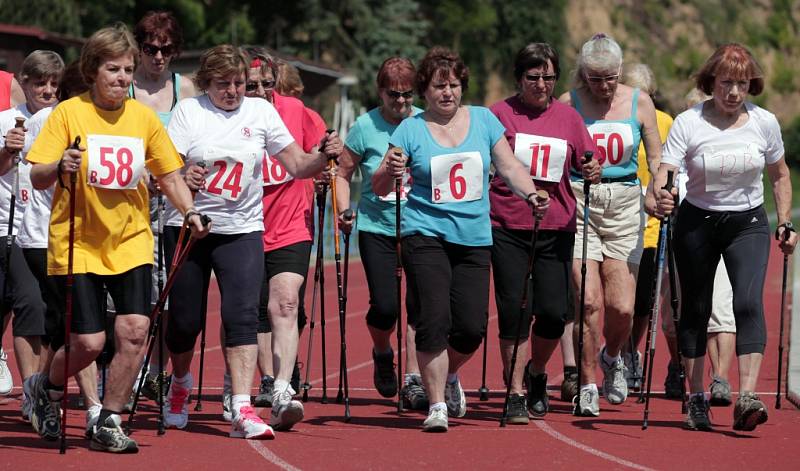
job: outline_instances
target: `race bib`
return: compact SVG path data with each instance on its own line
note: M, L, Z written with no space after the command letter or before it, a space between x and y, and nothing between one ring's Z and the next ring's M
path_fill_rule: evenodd
M754 144L734 143L725 145L714 146L708 151L703 154L706 188L709 192L757 186L761 182L762 172L765 163L764 158L757 150Z
M408 192L411 190L411 183L410 168L407 167L403 175L402 179L400 201L406 201ZM396 202L396 191L393 191L384 196L379 196L379 199L386 202Z
M33 192L33 188L30 176L31 165L29 164L20 163L18 173L18 191L17 198L21 204L26 204L30 201Z
M437 203L456 203L472 201L480 199L483 193L483 166L480 152L466 152L433 156L430 163L431 169L432 202Z
M267 155L265 151L262 163L263 186L271 186L281 184L291 180L294 178L275 157Z
M615 166L624 166L628 164L634 151L632 130L630 125L623 123L606 122L588 125L588 129L598 150L599 155L598 160L603 168Z
M229 201L237 201L245 192L252 180L257 157L257 152L233 152L214 148L206 150L203 157L208 173L206 177L207 184L205 193L217 196Z
M559 182L562 177L568 150L567 141L562 139L533 135L518 132L515 137L514 153L517 158L529 171L532 178L539 181L552 182Z
M87 153L88 157L87 170L87 184L98 188L124 190L136 188L143 174L145 167L145 156L143 139L125 136L101 135L95 135L89 134L87 140Z

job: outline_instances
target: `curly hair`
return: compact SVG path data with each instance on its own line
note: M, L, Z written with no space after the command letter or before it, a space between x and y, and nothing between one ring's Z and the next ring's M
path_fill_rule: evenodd
M463 91L467 91L469 78L469 70L457 53L447 48L439 46L435 46L430 49L421 62L418 69L416 79L416 87L419 95L423 96L431 81L439 77L447 77L451 74L459 80Z

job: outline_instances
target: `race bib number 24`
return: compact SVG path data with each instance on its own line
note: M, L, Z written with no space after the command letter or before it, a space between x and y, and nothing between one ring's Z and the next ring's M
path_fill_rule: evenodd
M136 188L145 168L145 153L142 139L127 136L95 135L89 134L87 140L87 152L88 156L87 171L87 184L98 188L124 190Z
M456 203L472 201L480 199L483 193L483 164L480 152L464 152L434 156L431 160L431 177L432 199L433 203Z

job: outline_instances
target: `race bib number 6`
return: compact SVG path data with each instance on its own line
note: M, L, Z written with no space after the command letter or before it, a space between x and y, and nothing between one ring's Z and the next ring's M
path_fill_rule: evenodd
M203 159L206 163L208 171L206 178L207 183L206 192L230 201L237 201L245 191L252 181L256 158L256 153L250 152L230 152L214 149L208 149L204 155Z
M88 156L87 171L87 184L98 188L124 190L136 188L142 176L145 166L145 153L142 139L127 136L95 135L89 134L87 140L87 152Z
M435 156L431 160L431 177L432 199L433 203L456 203L472 201L480 199L483 193L483 164L480 152L465 152Z
M562 177L568 149L566 140L522 133L517 133L515 137L514 153L518 160L529 170L531 177L538 181L553 182L559 182Z
M284 183L293 179L293 177L275 157L267 155L265 151L262 163L263 186L270 186Z
M615 166L623 166L627 165L631 158L633 153L633 135L630 125L623 123L606 122L589 125L588 129L598 150L599 156L598 160L603 168Z

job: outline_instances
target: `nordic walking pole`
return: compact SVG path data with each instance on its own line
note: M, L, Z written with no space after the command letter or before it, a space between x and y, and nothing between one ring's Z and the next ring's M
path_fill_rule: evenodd
M655 305L657 294L657 284L656 282L658 266L654 263L653 268L650 297L650 311L648 315L648 329L646 335L646 340L643 363L642 374L642 387L640 388L637 403L643 404L645 400L645 388L643 387L647 380L648 373L647 370L647 366L649 363L649 355L651 343L653 324L649 321L652 319L653 311L653 306ZM659 231L659 238L656 246L661 243L661 234Z
M344 253L343 284L344 302L346 306L348 284L349 264L350 233L343 233L344 243ZM340 354L340 369L339 386L337 396L337 403L341 403L342 397L342 379L344 375L342 374L343 368L342 357ZM344 220L349 222L353 220L354 216L353 210L349 208L343 211L342 216Z
M347 372L346 354L345 319L346 300L343 288L343 277L341 265L341 256L340 252L337 203L336 198L336 180L334 177L331 181L331 196L334 225L334 248L336 269L339 311L340 344L341 374L343 377L344 389L345 421L349 423L350 417L349 388ZM329 169L335 169L336 162L332 159L329 163Z
M778 367L776 393L776 409L781 409L781 383L783 374L782 372L784 349L783 345L784 329L784 323L787 288L787 281L789 257L785 252L783 258L782 287L780 314L779 338L778 351ZM789 229L784 226L784 241L788 241L790 233ZM776 240L778 236L776 232Z
M486 384L486 376L487 354L488 326L488 319L489 315L487 310L486 314L487 322L487 328L484 333L483 340L482 365L482 380L479 390L480 398L479 396L480 401L488 401L489 397L489 390Z
M308 391L312 388L309 381L311 368L313 337L315 326L315 317L318 288L321 284L323 264L323 236L325 205L326 201L327 184L322 183L320 192L316 193L316 202L318 214L317 237L317 251L315 263L314 282L311 308L310 327L306 360L307 360L305 380L301 387L303 394L302 398L303 402L307 402L308 398ZM322 314L322 325L324 325L324 289L320 297ZM325 383L324 348L324 332L323 335L323 383Z
M19 190L19 160L20 162L19 152L15 152L12 162L13 167L12 174L12 189L10 197L10 202L9 217L7 227L7 235L6 240L4 269L5 273L4 282L2 290L2 299L0 299L0 304L4 304L8 291L10 280L11 257L13 244L14 240L13 231L15 213L16 199L16 195ZM25 119L22 116L15 118L15 128L24 130Z
M70 354L71 340L72 302L73 295L72 291L74 279L73 269L74 251L75 223L75 196L77 177L77 171L70 174L69 179L69 220L68 243L68 267L65 285L66 289L65 300L65 330L64 353L64 375L65 383L62 401L61 435L60 440L60 454L66 454L66 438L68 403L69 360ZM80 150L80 144L81 140L80 136L76 136L75 140L69 149L76 150ZM60 168L61 162L59 162L59 182L60 180ZM104 390L106 386L104 383Z
M670 222L670 218L668 215L660 224L659 238L657 252L656 294L650 321L649 360L647 367L647 384L645 396L645 404L642 427L642 430L646 430L648 426L649 408L655 352L658 327L658 319L660 308L660 291L663 278L663 274L665 263L666 247ZM663 190L672 191L674 171L668 171L666 183Z
M673 245L673 238L672 215L671 215L667 222L667 258L670 293L670 303L672 311L672 319L676 334L678 331L679 319L678 306L679 302L677 281L676 277L677 273ZM681 385L681 408L682 414L687 414L685 371L679 342L676 347L677 359L679 367L679 377Z
M591 182L584 178L583 188L584 194L582 242L581 272L579 325L578 344L577 372L578 394L578 400L575 402L574 415L580 415L580 395L583 377L582 373L583 365L582 365L584 341L584 332L585 302L586 268L588 244L587 235L588 237L590 188ZM586 164L593 158L593 151L585 151L583 158L583 163Z
M203 386L204 364L207 324L207 295L202 297L201 309L202 313L202 327L201 336L199 374L198 382L197 401L194 408L194 411L202 411L202 390ZM206 165L205 161L200 160L197 165L205 170ZM199 190L192 191L193 198L195 198Z
M157 281L159 299L164 291L164 237L163 233L165 206L163 194L157 189L157 228L158 232L157 255L157 270L158 268ZM158 435L165 435L165 426L163 410L164 406L164 355L163 351L165 346L164 341L164 334L163 323L159 321L157 328L157 341L159 346L158 359L158 405L159 409L157 431ZM137 396L139 392L137 389Z
M397 358L397 393L398 397L397 402L397 412L400 413L404 411L402 397L402 386L403 380L402 371L403 353L402 312L402 275L403 271L402 264L401 231L401 213L403 193L403 186L402 177L395 178L395 232L396 258L395 273L397 304L396 333L396 337L398 353ZM392 152L395 154L402 154L402 149L398 147L393 147Z
M529 289L533 282L533 269L535 261L536 251L536 246L540 222L542 217L534 207L534 223L528 255L527 269L523 285L520 309L517 325L514 347L513 347L509 371L507 377L506 392L504 402L503 410L500 422L500 427L505 427L507 422L508 414L508 406L511 393L514 372L520 339L523 327L523 319L527 310ZM548 193L544 190L537 190L536 195L537 203L547 201L548 197Z

